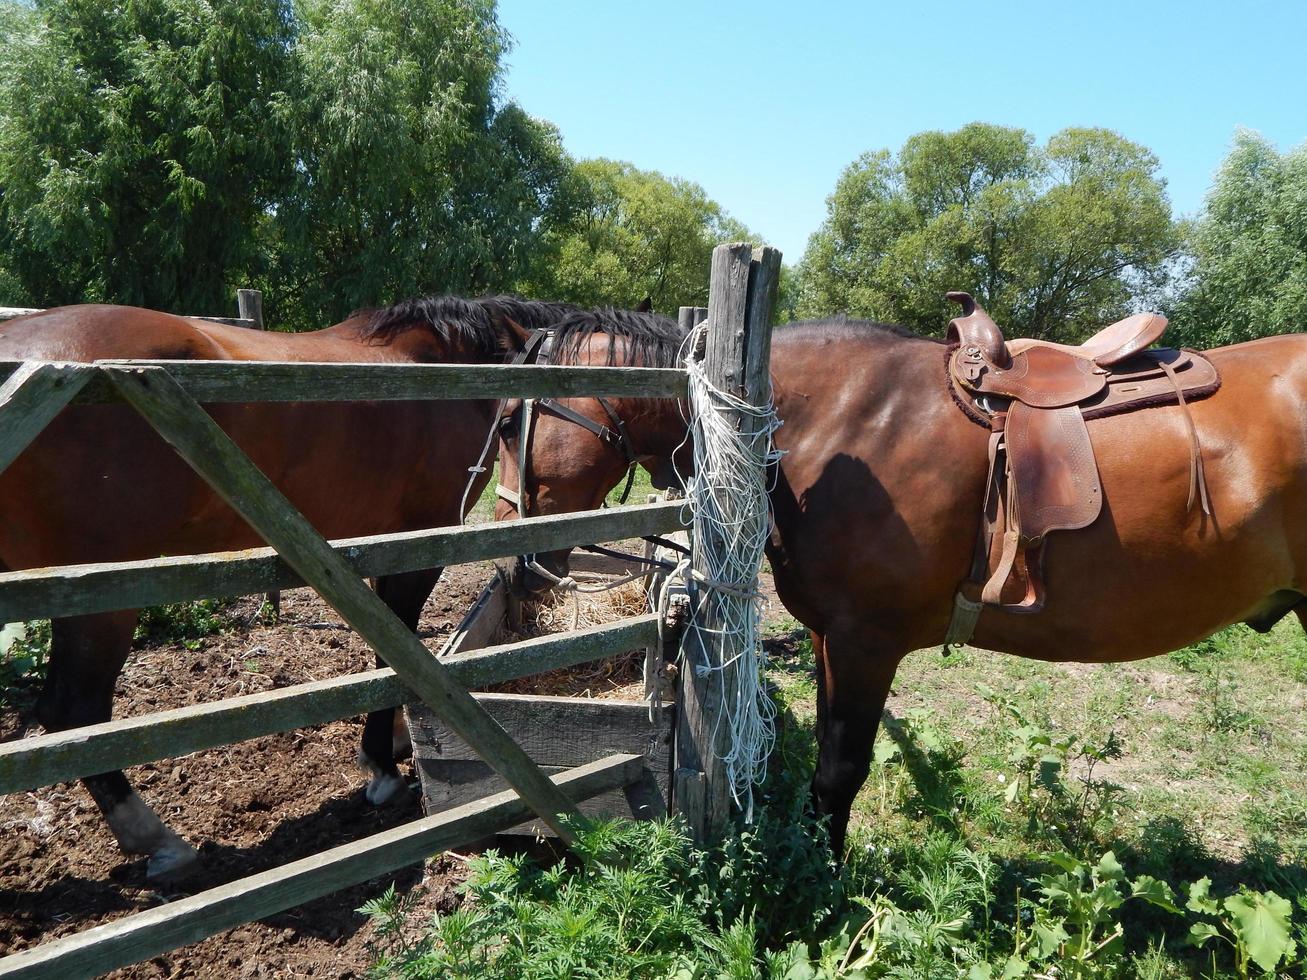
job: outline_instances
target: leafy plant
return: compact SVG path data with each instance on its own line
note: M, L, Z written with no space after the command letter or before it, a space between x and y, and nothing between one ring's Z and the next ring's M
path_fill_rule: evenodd
M738 975L745 952L752 971L753 935L744 918L719 931L712 929L697 898L698 882L689 842L679 823L622 821L579 825L573 851L576 867L564 862L541 869L528 860L491 851L470 861L471 876L464 886L467 903L454 913L436 917L430 931L416 940L407 939L403 922L407 907L390 893L362 908L376 926L381 955L371 972L378 976L537 980L561 977L590 978L660 978L709 967L727 976Z
M188 650L199 649L202 640L219 632L226 627L225 612L229 604L226 600L206 599L200 601L169 604L143 609L139 615L133 642L143 645L181 644Z
M1013 775L1005 780L1005 801L1022 807L1027 814L1029 830L1052 829L1065 845L1083 853L1096 844L1096 831L1114 820L1121 808L1121 786L1095 776L1095 770L1100 764L1123 755L1123 746L1114 731L1102 739L1084 738L1071 733L1061 732L1033 723L1012 699L982 684L976 689L989 703L1018 723L1007 731L1013 745L1006 760L1013 766ZM1077 778L1078 788L1068 784L1068 772L1076 768L1084 770Z
M44 679L48 663L51 635L51 625L48 620L26 622L10 641L6 649L0 649L0 707L8 707L12 701L14 688L39 683Z
M1092 866L1065 852L1050 854L1049 859L1061 870L1039 877L1039 892L1047 901L1035 907L1034 924L1024 945L1018 944L1017 955L1040 961L1052 959L1061 964L1069 977L1090 976L1089 965L1094 960L1120 953L1124 931L1116 911L1129 899L1136 898L1169 912L1179 914L1170 885L1144 874L1131 882L1112 852L1108 851Z
M1186 908L1205 917L1191 926L1190 940L1199 947L1214 939L1224 940L1234 949L1237 973L1243 978L1250 977L1250 966L1255 965L1266 974L1273 973L1282 962L1292 962L1296 952L1296 945L1290 934L1292 914L1291 904L1273 891L1258 892L1241 885L1239 891L1219 902L1210 895L1211 880L1205 877L1190 885Z

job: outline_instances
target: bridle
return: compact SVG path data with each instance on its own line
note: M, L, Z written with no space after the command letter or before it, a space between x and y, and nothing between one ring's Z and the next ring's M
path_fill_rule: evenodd
M508 426L516 424L518 444L517 452L518 488L507 487L501 480L496 487L496 495L515 509L519 518L528 516L525 504L529 469L529 443L537 412L546 412L573 423L592 433L605 445L620 450L625 457L627 466L626 482L618 504L627 503L632 486L638 459L624 422L606 398L594 397L608 416L612 426L605 426L559 403L554 399L524 399L514 412L500 419L499 428L501 440L507 433ZM547 364L555 334L551 329L538 328L533 330L522 351L514 357L512 364ZM668 570L675 566L663 560L639 556L594 545L585 545L581 550ZM647 535L642 540L689 555L684 546L657 535ZM522 557L536 573L549 577L547 571L540 568L533 553Z
M627 471L626 482L618 504L627 502L633 482L638 459L624 422L606 398L594 397L609 418L611 425L604 425L581 414L552 398L524 399L513 413L500 421L501 438L505 435L508 425L516 424L518 447L517 453L518 485L516 489L506 486L501 479L496 488L497 496L515 509L520 517L527 516L525 504L529 470L529 443L537 412L546 412L573 423L594 434L603 444L620 452L625 456ZM551 329L538 328L532 332L522 351L517 354L511 364L548 364L555 334Z

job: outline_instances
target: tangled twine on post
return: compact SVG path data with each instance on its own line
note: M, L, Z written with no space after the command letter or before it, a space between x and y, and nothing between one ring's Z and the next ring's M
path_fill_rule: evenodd
M772 435L780 425L769 394L765 406L756 406L714 385L706 376L704 364L693 355L706 327L701 325L688 336L682 355L688 373L689 411L687 440L693 448L694 470L686 489L695 558L694 582L698 585L697 609L687 625L699 642L684 644L685 657L696 651L704 660L690 665L699 678L718 673L722 690L721 713L713 721L712 746L725 768L732 797L751 823L753 814L753 786L765 779L767 762L775 741L775 706L766 689L764 674L766 660L760 633L764 601L758 587L758 575L771 525L766 472L782 455L773 448ZM738 429L734 418L744 422Z

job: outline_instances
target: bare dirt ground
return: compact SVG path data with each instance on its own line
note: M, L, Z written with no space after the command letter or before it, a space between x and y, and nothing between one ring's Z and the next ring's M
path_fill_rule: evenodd
M15 952L413 820L422 814L417 789L396 806L373 807L363 797L364 776L354 763L362 719L351 719L130 769L129 778L163 818L201 851L202 869L178 887L160 891L146 882L144 859L122 854L83 787L65 783L0 799L0 955ZM126 717L371 669L376 665L368 647L310 589L284 593L281 620L275 627L257 623L258 601L242 599L227 610L228 628L189 649L179 644L135 650L119 681L114 717ZM110 975L117 978L248 977L358 977L367 969L370 925L355 909L393 883L403 892L421 884L421 908L444 911L455 906L463 867L455 858L443 858L423 868L416 865ZM492 572L487 564L448 569L424 612L420 631L432 646L458 622ZM0 720L0 740L21 737L29 702ZM591 686L613 688L622 678L595 678Z

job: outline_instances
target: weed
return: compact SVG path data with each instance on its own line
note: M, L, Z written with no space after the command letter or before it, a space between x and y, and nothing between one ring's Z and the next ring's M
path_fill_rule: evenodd
M1089 740L1032 723L1011 698L983 685L977 685L978 694L1017 724L1007 730L1012 744L1007 759L1013 774L1005 779L1005 800L1020 807L1026 815L1029 833L1048 828L1068 847L1083 855L1097 845L1099 831L1111 825L1123 807L1121 786L1094 775L1098 765L1123 755L1123 748L1114 731L1101 740ZM1078 788L1067 785L1068 772L1073 769L1084 770L1076 777Z
M1249 977L1252 964L1269 975L1283 962L1293 962L1297 945L1291 937L1292 904L1272 891L1256 892L1244 886L1220 902L1210 896L1211 879L1204 878L1190 885L1187 908L1203 917L1190 929L1190 939L1195 946L1201 947L1211 940L1222 940L1234 950L1236 970L1241 978Z
M226 600L206 599L193 602L170 604L143 609L139 616L134 636L135 644L145 646L180 644L189 650L199 649L204 639L221 631L226 625L225 613L229 604Z
M48 620L25 622L9 643L7 649L0 650L0 707L11 707L18 690L42 683L47 669L51 637L51 625Z

